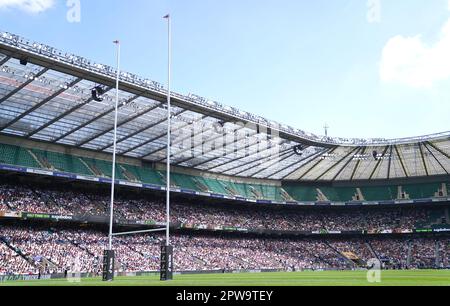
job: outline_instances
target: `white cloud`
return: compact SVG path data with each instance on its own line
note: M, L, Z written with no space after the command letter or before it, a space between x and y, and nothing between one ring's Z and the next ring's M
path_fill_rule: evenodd
M438 41L432 44L425 43L420 35L412 37L395 36L388 41L383 50L380 68L380 76L382 81L389 83L397 83L409 86L421 88L428 88L433 86L436 82L448 79L450 79L450 19L441 30Z
M53 6L55 1L53 0L0 0L0 9L5 8L14 8L22 10L31 13L40 13L49 9Z

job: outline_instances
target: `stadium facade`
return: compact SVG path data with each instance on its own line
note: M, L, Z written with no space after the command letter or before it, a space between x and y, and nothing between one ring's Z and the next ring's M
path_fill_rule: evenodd
M171 181L175 202L180 204L179 213L172 227L178 233L176 239L185 251L184 255L178 250L179 270L249 269L362 268L366 259L395 257L396 267L417 267L440 268L449 266L450 241L446 235L450 230L449 204L450 132L400 139L350 139L319 136L248 113L193 94L185 95L173 93L172 158L173 172ZM0 32L0 166L2 187L0 213L0 236L5 258L12 259L11 251L32 267L49 267L59 272L74 264L20 248L27 236L20 230L26 225L38 239L36 244L55 243L64 250L64 242L79 249L83 262L91 262L101 253L96 246L102 244L99 233L107 223L106 213L88 201L65 199L60 194L66 192L77 199L85 198L80 188L88 190L89 198L102 203L105 185L111 184L115 69L6 32ZM139 229L161 225L156 212L165 183L167 90L159 83L123 71L120 76L120 100L116 176L124 208L115 220L116 227ZM161 237L145 236L145 243L139 240L120 241L134 249L135 255L145 261L154 261L155 253L145 251L145 244ZM249 263L254 259L248 254L237 251L242 244L254 248L261 238L263 245L257 266ZM219 257L231 250L234 261L218 264L198 250L203 246ZM139 264L124 255L133 265L122 265L136 273L158 267ZM92 245L83 245L80 225L92 227L88 229ZM59 244L43 234L50 227L52 235L60 231ZM214 243L204 245L195 237L200 234ZM4 273L15 273L13 264L7 264ZM421 265L414 265L414 255L420 253ZM392 220L378 225L375 219L390 220L389 215L396 215ZM307 252L308 248L319 251L319 258ZM196 220L182 214L186 210L200 219ZM272 213L277 222L263 221ZM272 253L285 241L284 251ZM394 245L399 249L389 251L384 245ZM257 220L245 213L246 208L253 213ZM135 204L148 200L148 207ZM183 263L183 256L190 256L191 260Z

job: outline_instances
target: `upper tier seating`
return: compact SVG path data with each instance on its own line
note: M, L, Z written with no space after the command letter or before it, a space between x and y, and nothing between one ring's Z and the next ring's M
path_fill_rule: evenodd
M307 186L300 184L288 184L283 187L265 184L251 184L227 180L222 180L173 172L171 176L171 185L174 187L193 190L201 192L208 192L232 196L237 196L251 199L281 201L289 201L293 199L297 201L308 202L324 201L339 202L353 201L357 198L366 201L398 200L402 193L406 199L413 199L432 198L442 193L442 183L410 184L399 186L363 186L359 188L353 187ZM16 166L47 169L82 175L111 178L112 163L109 161L35 149L28 149L12 145L0 144L0 163ZM165 171L160 171L147 167L118 163L116 169L116 179L134 182L139 182L163 186L165 185ZM447 186L444 197L450 189L450 183L446 182Z
M44 158L57 170L63 171L71 173L76 173L86 175L93 175L94 173L88 169L88 167L81 161L79 157L74 156L70 155L53 152L33 149L32 152L37 156Z
M26 167L39 168L40 166L37 161L33 158L31 154L28 153L26 149L15 146L9 145L0 145L0 162L4 164L22 166Z

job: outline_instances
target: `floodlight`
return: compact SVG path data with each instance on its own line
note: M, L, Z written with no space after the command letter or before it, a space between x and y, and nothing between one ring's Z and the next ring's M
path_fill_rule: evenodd
M305 149L303 145L296 145L294 148L295 155L296 154L300 156L304 155L303 154L303 152Z
M373 157L377 162L378 158L378 152L377 151L373 151Z
M92 98L94 101L101 102L104 100L103 94L105 93L105 89L104 88L100 86L97 86L93 88L91 92L92 94Z

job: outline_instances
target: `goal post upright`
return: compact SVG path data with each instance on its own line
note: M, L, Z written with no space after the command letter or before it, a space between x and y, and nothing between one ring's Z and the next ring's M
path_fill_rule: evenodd
M169 13L162 18L167 19L168 49L168 78L167 101L167 137L166 180L166 237L164 245L161 246L160 279L163 281L172 280L173 276L173 248L170 244L170 199L171 183L170 185L171 177L171 113L171 17Z
M120 64L120 55L121 47L120 42L121 41L117 40L113 42L117 47L117 67L116 82L115 105L114 127L113 144L113 151L112 170L111 185L110 206L109 227L108 244L108 248L104 251L103 258L103 281L113 281L114 277L114 265L115 257L112 240L113 238L114 207L115 183L116 158L117 136L119 93Z
M166 179L166 212L165 241L161 246L161 280L165 281L173 279L173 248L170 244L170 217L171 167L171 19L169 14L162 18L167 19L168 33L168 78L167 101L167 146ZM113 42L117 45L117 65L116 88L115 114L114 125L113 148L112 175L111 190L108 247L104 250L103 257L103 281L113 281L114 277L114 263L115 257L112 240L114 236L124 235L147 232L159 231L160 229L145 231L139 231L113 234L114 212L115 174L116 164L117 130L119 95L120 61L120 43L118 40Z
M166 247L170 246L170 193L171 167L170 169L171 161L171 24L170 15L167 15L163 18L167 19L168 25L168 78L167 101L167 148L166 171Z

